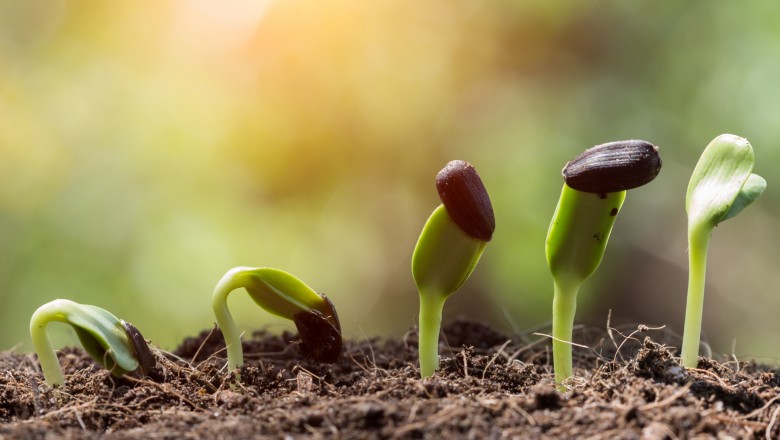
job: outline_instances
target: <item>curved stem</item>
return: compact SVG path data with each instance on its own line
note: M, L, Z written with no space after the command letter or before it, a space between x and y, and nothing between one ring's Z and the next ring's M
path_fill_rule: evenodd
M553 365L556 383L560 384L566 379L573 375L572 354L572 348L571 344L572 340L574 319L575 318L577 293L579 288L579 284L565 285L561 286L557 281L554 286L552 335L553 337Z
M427 292L420 292L420 307L418 341L418 346L421 378L425 378L433 375L439 364L438 353L439 336L443 307L445 300L444 296L437 293Z
M65 300L58 300L43 305L36 310L32 316L30 323L30 331L31 337L46 383L52 387L65 385L65 380L57 356L51 344L46 331L46 327L49 322L57 321L62 322L67 322L63 314L58 311L57 307L57 301L67 301Z
M700 341L706 274L707 251L712 228L697 226L689 228L688 238L689 242L689 279L681 358L681 365L687 368L696 368L698 361L698 356Z
M223 276L216 286L212 296L212 307L219 327L222 332L225 341L228 359L228 367L231 371L235 369L240 368L243 364L243 352L241 344L240 334L237 327L227 306L227 297L234 290L241 287L245 287L241 271L235 270L231 270Z

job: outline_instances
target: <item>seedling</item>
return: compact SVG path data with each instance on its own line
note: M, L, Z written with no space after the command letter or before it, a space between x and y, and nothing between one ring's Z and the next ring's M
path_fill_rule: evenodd
M51 322L63 322L73 327L84 349L102 366L118 377L137 371L143 374L152 369L156 362L154 356L140 333L133 325L118 318L104 309L91 305L79 304L69 300L57 299L38 308L31 317L30 328L31 337L47 384L52 387L65 385L64 377L55 352L49 340L45 327Z
M721 222L735 216L762 194L766 186L766 181L758 175L752 173L755 159L751 144L745 139L731 134L724 134L715 138L704 150L693 172L686 194L686 209L688 217L689 271L689 278L681 360L681 364L688 369L697 367L706 273L707 250L712 230Z
M430 377L438 367L438 344L443 306L446 298L459 289L472 273L495 229L495 220L489 196L478 174L472 165L464 161L456 160L448 163L437 175L436 185L442 204L435 209L424 226L415 248L412 259L412 273L419 292L420 304L418 345L421 377Z
M577 293L583 282L592 275L601 263L614 223L626 197L626 190L641 186L653 180L661 169L661 162L657 147L645 141L632 140L607 143L589 149L568 163L562 171L565 182L549 228L546 243L546 256L554 281L553 316L553 360L556 383L560 383L573 374L571 345Z
M233 370L243 365L243 352L239 333L227 306L227 297L235 289L244 288L256 304L270 313L294 321L301 338L301 351L308 357L316 361L332 363L340 358L342 350L342 340L339 320L332 302L323 294L318 293L289 273L276 269L264 267L260 268L238 267L227 272L218 283L213 293L212 306L219 326L222 331L227 349L229 369Z

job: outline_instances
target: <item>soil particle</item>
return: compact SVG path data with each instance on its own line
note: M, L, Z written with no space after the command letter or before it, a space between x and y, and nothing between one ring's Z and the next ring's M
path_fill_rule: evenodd
M247 361L239 371L228 374L224 369L224 342L218 330L212 329L185 341L172 353L153 349L157 364L147 377L116 378L96 366L81 349L63 349L59 354L68 385L52 390L43 382L34 354L0 353L0 438L175 439L268 438L358 438L401 439L430 438L532 438L667 439L682 438L743 439L780 437L780 374L776 368L741 362L701 359L697 369L679 368L675 349L663 343L665 335L644 327L628 335L580 330L575 339L590 348L575 348L575 377L567 380L568 392L557 391L549 365L550 345L546 338L530 335L505 336L479 323L456 321L443 329L441 366L433 377L420 381L416 361L416 336L413 330L401 339L373 339L345 342L344 356L335 364L318 364L302 354L295 334L274 335L260 330L243 343Z

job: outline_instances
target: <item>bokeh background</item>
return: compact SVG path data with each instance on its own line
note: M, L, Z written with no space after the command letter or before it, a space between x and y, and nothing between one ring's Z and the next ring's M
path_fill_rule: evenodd
M661 146L664 167L656 182L630 192L601 268L580 293L578 321L605 328L610 308L612 326L645 324L682 332L687 276L685 192L692 169L705 145L720 133L735 133L751 140L757 155L756 171L768 180L768 190L753 206L716 229L711 248L703 333L715 352L777 363L780 358L779 230L780 191L780 2L628 2L624 1L350 0L164 0L152 2L96 2L81 0L0 1L0 349L29 350L28 319L37 306L60 296L101 306L137 325L152 342L166 348L213 325L209 296L218 279L232 266L270 266L288 270L335 301L348 338L404 334L416 321L417 295L409 270L411 254L421 227L438 202L433 183L436 172L451 158L472 161L491 192L498 230L470 282L446 304L445 320L464 315L510 331L544 330L550 324L551 281L544 257L544 237L562 185L561 166L585 148L608 141L640 137ZM229 304L242 328L295 329L255 307L246 294L233 294ZM59 345L77 343L74 334L58 324L50 330Z

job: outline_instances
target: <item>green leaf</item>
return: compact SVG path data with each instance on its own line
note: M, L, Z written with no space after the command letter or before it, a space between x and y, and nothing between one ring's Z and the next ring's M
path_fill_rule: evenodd
M136 370L139 365L132 351L132 346L127 336L126 330L120 319L106 310L95 306L74 303L67 308L68 314L68 320L76 332L85 350L102 366L117 376Z
M414 280L421 294L432 294L441 295L445 298L459 289L472 273L482 254L487 243L481 240L468 235L458 227L449 215L444 205L440 205L433 212L427 221L419 238L412 257L412 272Z
M767 185L766 180L760 176L755 174L751 174L741 189L737 197L729 210L719 221L719 223L735 216L759 197L764 191Z
M318 310L327 315L331 315L332 311L323 298L310 287L294 276L284 271L277 269L265 267L251 269L247 267L242 275L244 279L244 286L252 299L261 307L270 313L293 321L296 314L313 310Z
M721 221L733 217L759 195L763 189L759 190L761 182L755 179L746 190L738 207L731 211L734 204L751 175L754 164L754 155L751 145L746 139L731 134L724 134L717 137L706 147L697 164L690 180L686 196L686 209L689 221L689 228L707 227L711 228Z

